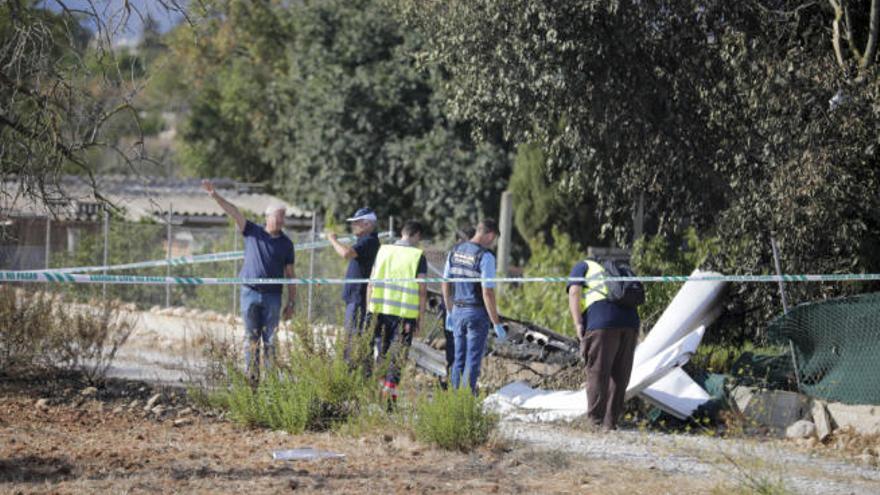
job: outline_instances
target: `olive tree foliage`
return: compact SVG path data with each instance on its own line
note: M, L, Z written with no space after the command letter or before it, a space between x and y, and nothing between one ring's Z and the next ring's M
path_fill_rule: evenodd
M778 240L786 273L877 271L880 258L874 249L880 229L876 122L880 119L880 88L876 71L877 0L850 1L764 0L746 2L670 0L590 0L579 2L508 0L472 0L447 2L397 2L398 14L432 41L423 52L424 63L442 65L448 72L449 108L454 116L475 121L477 130L500 126L511 141L538 144L546 156L547 177L565 194L572 194L569 209L588 199L594 206L606 235L613 234L622 245L631 241L630 220L636 195L644 191L649 233L675 237L688 226L720 239L721 249L704 264L728 273L772 273L771 237ZM739 315L736 326L757 332L781 309L775 285L733 285L730 315ZM868 289L856 284L802 284L787 287L794 303Z
M90 177L95 197L103 199L94 185L95 158L105 152L113 153L129 164L142 157L142 140L121 142L106 135L106 129L126 121L137 132L140 128L138 113L132 100L142 87L122 67L112 47L114 37L127 23L130 16L142 15L128 3L93 0L78 2L76 10L59 0L41 2L11 0L0 3L0 180L5 181L0 196L4 208L11 207L19 197L28 197L50 205L64 196L57 183L62 173L72 173ZM166 11L184 12L176 0L159 1Z
M539 144L546 154L547 174L563 193L580 202L589 196L595 203L604 236L627 245L633 205L644 190L652 214L663 230L678 230L685 221L703 225L711 221L710 211L724 198L728 186L708 168L705 173L694 173L692 163L709 157L717 139L707 121L708 114L697 111L706 79L719 69L720 63L681 55L700 52L706 45L707 28L694 14L691 2L644 2L616 1L550 2L479 0L471 1L403 3L400 9L405 20L424 31L431 42L424 55L427 62L446 67L452 75L446 82L452 115L473 120L486 130L500 124L512 142Z

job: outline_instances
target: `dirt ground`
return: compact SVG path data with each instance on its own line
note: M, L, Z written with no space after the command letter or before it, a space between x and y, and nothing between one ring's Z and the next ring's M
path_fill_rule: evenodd
M0 378L0 493L279 493L579 493L614 494L651 493L749 493L763 487L771 489L763 493L880 493L880 474L875 469L854 466L834 460L818 460L783 444L752 444L742 452L743 443L681 435L657 435L633 430L600 435L558 425L501 424L499 437L487 447L470 454L443 451L415 442L408 434L385 429L354 436L332 433L293 435L261 429L248 429L189 405L184 389L164 388L146 411L145 404L158 392L142 382L114 380L106 387L91 389L68 380L28 381ZM273 461L271 454L274 450L309 447L345 454L343 460ZM799 474L796 483L785 483L784 476L792 467L773 463L781 457L790 457ZM751 475L751 480L725 459L724 448ZM706 449L716 452L715 460L705 456Z
M182 390L165 389L149 413L143 407L154 391L143 383L115 381L113 387L91 390L67 383L10 381L0 382L0 493L275 493L279 492L376 493L628 493L650 491L654 493L703 493L724 487L710 479L660 471L615 461L533 447L528 444L501 440L477 452L468 454L442 451L417 443L406 434L393 431L376 431L357 437L331 433L295 435L240 427L228 421L192 410ZM271 451L306 446L346 454L343 460L273 461Z

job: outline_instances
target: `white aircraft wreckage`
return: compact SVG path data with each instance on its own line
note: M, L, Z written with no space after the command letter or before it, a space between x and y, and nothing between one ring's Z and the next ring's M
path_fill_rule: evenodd
M636 348L632 373L626 399L638 396L678 419L685 419L710 399L710 395L691 379L681 368L696 351L708 326L720 315L720 303L726 282L708 281L690 281L685 283L647 336ZM546 421L572 419L587 413L587 402L585 390L552 391L532 388L527 383L519 381L508 384L487 398L487 406L508 418L526 421ZM547 354L560 351L557 361L563 356L571 356L573 340L551 333L530 329L521 333L521 340L537 343L548 349ZM694 276L720 274L696 270Z

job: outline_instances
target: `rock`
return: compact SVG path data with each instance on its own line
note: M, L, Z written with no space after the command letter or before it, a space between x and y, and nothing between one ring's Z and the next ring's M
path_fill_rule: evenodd
M91 387L91 386L84 389L80 392L80 395L84 397L92 397L96 396L97 392L97 388L95 387Z
M299 481L295 479L290 479L288 485L291 490L296 490L299 486Z
M181 417L191 415L193 412L192 408L188 407L178 411L178 417Z
M138 399L134 399L128 406L129 409L136 409L140 402Z
M786 437L790 439L805 439L814 436L816 432L816 427L814 423L806 420L799 420L789 426L786 430Z
M176 427L180 427L192 424L193 422L193 418L189 417L185 418L181 418L177 419L173 422L173 426Z
M118 406L112 410L112 413L115 415L121 414L124 410L124 407L122 406Z
M44 412L48 412L49 408L49 400L45 398L40 398L42 399L37 400L35 404L35 408L39 411Z
M160 313L162 308L160 306L156 305L155 305L150 308L149 312L153 314L157 314Z
M144 408L144 411L150 411L154 407L161 397L161 394L156 394L149 398Z
M816 427L816 434L820 442L823 441L832 433L832 426L831 419L828 413L824 402L819 400L814 400L812 408L812 415L813 421Z
M157 417L160 417L165 411L165 407L161 406L163 405L157 405L149 411Z
M857 458L862 464L870 466L873 466L877 464L877 459L869 454L862 454L857 457Z

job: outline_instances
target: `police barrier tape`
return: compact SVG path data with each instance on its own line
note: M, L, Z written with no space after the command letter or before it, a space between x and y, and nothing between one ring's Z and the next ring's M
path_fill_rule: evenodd
M243 250L226 252L170 258L114 265L100 266L75 267L43 270L35 270L40 273L47 272L70 274L143 268L171 266L183 266L193 264L208 263L224 261L238 260L243 258ZM296 251L303 251L325 247L330 245L329 241L324 240L297 244L294 245ZM338 239L343 243L351 243L355 239L354 235ZM384 232L379 234L379 238L392 238L392 232Z
M389 283L413 282L418 283L462 282L467 283L487 282L510 283L580 283L598 280L607 282L628 281L675 283L691 281L700 282L733 282L756 283L803 282L880 281L880 273L862 274L820 274L772 275L689 275L618 277L605 277L600 274L590 278L552 277L527 277L461 278L448 277L368 279L310 278L248 278L232 277L224 278L117 275L91 275L73 274L60 271L0 271L0 282L135 284L150 285L233 285L237 284L256 285L281 284L288 285L337 285L354 283L363 284L378 281Z

